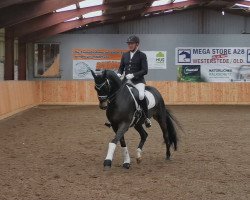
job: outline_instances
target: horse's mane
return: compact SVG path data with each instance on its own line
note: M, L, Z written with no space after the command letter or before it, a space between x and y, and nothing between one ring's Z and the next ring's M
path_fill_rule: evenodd
M119 87L122 85L122 81L121 80L115 72L111 70L106 70L106 77L113 82L115 82L113 83Z

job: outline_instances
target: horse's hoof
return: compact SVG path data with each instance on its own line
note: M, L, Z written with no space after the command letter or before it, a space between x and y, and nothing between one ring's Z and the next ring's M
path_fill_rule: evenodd
M166 161L170 161L171 160L169 155L169 158L167 155L166 160Z
M103 124L109 128L112 126L111 123L105 122L107 123Z
M124 163L123 166L123 168L128 169L130 168L130 163Z
M150 128L152 125L149 119L148 118L145 122L145 124L146 128Z
M103 164L105 169L107 166L107 168L111 168L112 162L111 160L105 160Z
M104 170L103 168L104 171L109 171L111 168L111 166L104 166Z
M137 164L140 164L142 160L142 158L140 157L138 158L136 158Z

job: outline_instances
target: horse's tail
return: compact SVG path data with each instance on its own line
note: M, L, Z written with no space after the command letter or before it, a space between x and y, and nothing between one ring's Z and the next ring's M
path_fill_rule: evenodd
M184 132L181 125L178 121L165 106L164 100L159 92L156 88L148 86L146 86L146 89L154 94L155 98L158 99L159 107L158 107L161 111L156 114L155 118L158 119L156 118L160 119L160 123L162 123L163 120L166 120L167 132L169 141L166 141L167 138L164 137L164 139L165 143L169 142L171 146L172 144L175 150L177 150L177 146L178 140L176 127L175 125L182 131ZM164 108L165 109L165 113L161 113L164 112ZM165 131L164 129L163 131ZM165 118L167 119L164 119Z
M170 112L167 108L165 108L166 110L166 119L167 127L168 137L170 145L173 145L175 151L176 149L177 151L177 141L178 143L177 131L175 125L175 124L182 130L181 126L177 120Z

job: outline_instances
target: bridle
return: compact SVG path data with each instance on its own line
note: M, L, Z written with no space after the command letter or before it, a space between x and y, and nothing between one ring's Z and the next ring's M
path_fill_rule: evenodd
M96 84L95 82L95 86L96 90L101 91L101 88L106 85L107 85L108 89L108 94L106 95L98 95L98 99L101 101L105 101L108 100L108 99L111 89L110 83L108 79L106 77L106 79L103 83L99 84Z

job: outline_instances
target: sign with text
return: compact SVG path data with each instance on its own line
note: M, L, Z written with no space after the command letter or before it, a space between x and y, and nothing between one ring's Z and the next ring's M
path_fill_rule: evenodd
M207 48L203 47L180 47L176 48L175 55L175 63L178 67L178 81L193 81L193 78L188 78L187 79L188 75L184 77L183 71L192 70L197 65L200 69L200 78L196 80L207 82L219 82L250 81L250 48L244 47L211 47Z
M127 51L128 50L116 49L85 49L77 48L72 50L73 70L73 79L91 79L93 78L90 72L90 70L98 70L96 69L102 70L106 69L113 70L118 70L118 69L120 65L120 61L123 53ZM167 52L165 51L142 51L147 55L148 65L149 69L166 69L167 65Z

